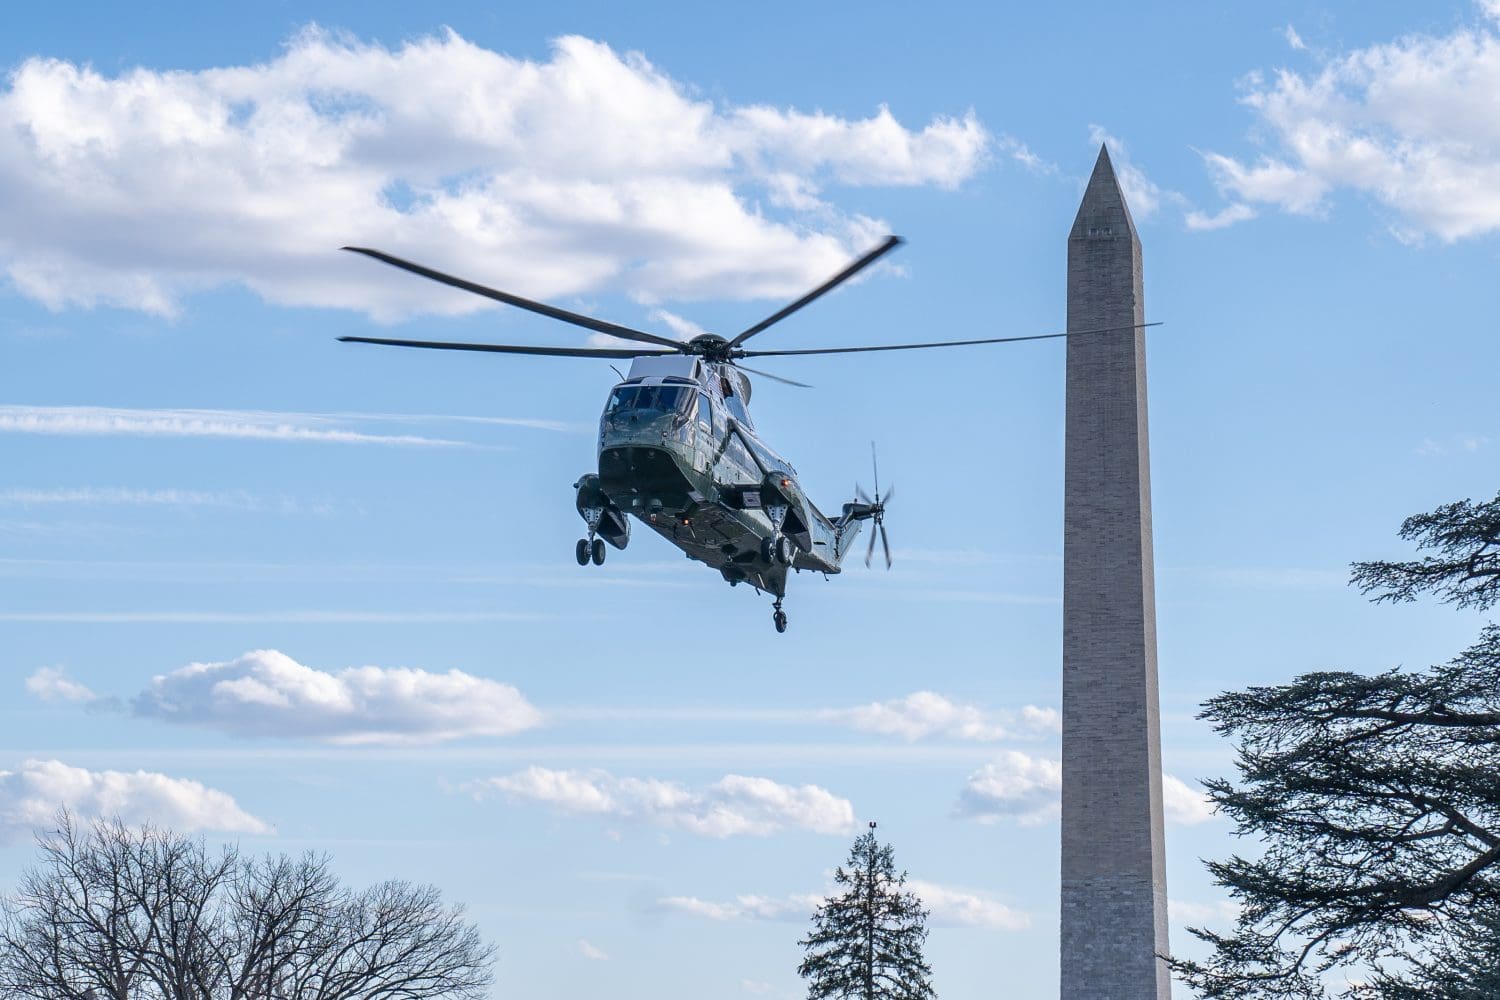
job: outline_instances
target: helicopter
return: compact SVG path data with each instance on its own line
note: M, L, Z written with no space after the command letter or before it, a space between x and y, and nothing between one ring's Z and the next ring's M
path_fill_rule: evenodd
M630 360L629 370L611 392L600 419L596 467L574 482L576 507L587 532L575 545L578 565L603 565L608 546L624 550L634 517L692 558L718 571L731 586L743 583L773 596L773 623L778 633L787 631L788 619L783 607L789 571L839 574L866 521L872 524L864 563L871 564L878 536L888 570L892 562L884 521L892 492L880 493L877 464L873 498L855 485L855 497L830 519L804 494L796 469L759 437L748 409L753 391L748 374L807 389L806 384L744 366L741 359L954 347L1062 337L1091 331L908 344L802 349L760 350L745 348L745 343L858 274L904 242L892 235L813 290L730 338L706 332L683 342L526 299L367 247L343 247L422 277L598 333L646 345L642 348L528 346L343 336L338 341L416 348L540 356Z

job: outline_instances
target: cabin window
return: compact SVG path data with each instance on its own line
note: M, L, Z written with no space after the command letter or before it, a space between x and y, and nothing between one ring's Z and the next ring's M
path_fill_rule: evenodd
M698 397L698 422L706 432L712 433L712 408L710 399L706 393L700 393Z
M680 412L686 413L690 410L694 393L690 388L670 385L651 386L641 385L629 385L616 388L607 407L606 415L612 416L629 414L647 417L665 413Z
M724 403L730 414L739 423L748 427L753 426L747 412L738 397L733 395L725 397Z

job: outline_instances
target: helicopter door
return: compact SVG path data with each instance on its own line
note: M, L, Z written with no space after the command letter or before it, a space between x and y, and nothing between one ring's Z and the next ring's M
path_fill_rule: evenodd
M697 430L694 451L694 468L701 472L707 469L714 445L712 430L712 407L708 394L700 392L698 396L697 415Z

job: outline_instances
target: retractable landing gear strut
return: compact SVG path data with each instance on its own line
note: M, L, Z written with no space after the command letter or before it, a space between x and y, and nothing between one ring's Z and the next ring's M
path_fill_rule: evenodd
M597 532L603 512L602 508L589 507L582 511L588 530L588 537L577 542L576 547L576 560L580 566L587 566L591 560L594 565L602 565L605 560L606 551L603 539L597 537Z

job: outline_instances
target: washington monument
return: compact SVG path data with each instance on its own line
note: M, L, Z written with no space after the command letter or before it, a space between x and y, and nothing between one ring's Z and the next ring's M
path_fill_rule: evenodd
M1141 245L1106 149L1102 147L1068 240L1067 330L1116 330L1067 338L1065 491L1061 883L1061 997L1065 1000L1168 1000L1171 979L1161 958L1168 946L1147 410Z

